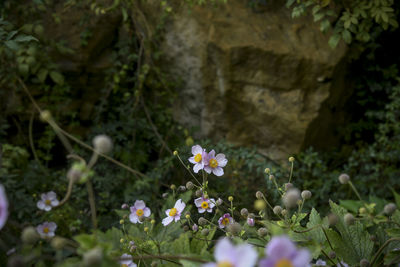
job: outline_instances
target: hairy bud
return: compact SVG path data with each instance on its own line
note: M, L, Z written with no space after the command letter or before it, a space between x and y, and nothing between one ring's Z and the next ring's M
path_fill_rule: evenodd
M198 224L202 226L206 225L208 222L204 217L200 217L198 220Z
M32 244L36 243L39 239L40 238L39 235L34 227L30 226L25 228L24 228L22 232L21 238L24 243L28 244Z
M230 224L227 227L227 231L231 233L234 236L238 236L236 235L240 234L241 230L241 225L239 223L235 222Z
M67 239L61 237L55 236L51 241L51 245L54 249L59 250L63 249L67 244L68 243Z
M96 152L104 154L111 152L113 145L111 139L106 135L98 135L96 136L95 136L92 143Z
M273 213L277 215L280 215L282 211L283 210L281 206L275 206L273 209Z
M344 173L340 175L339 178L338 177L340 183L343 184L347 184L349 182L350 178L348 174L346 174Z
M266 204L264 200L260 199L259 199L255 201L254 206L256 210L260 211L265 209L266 208Z
M269 175L269 179L270 181L274 180L275 176L274 178L274 175Z
M331 259L335 259L336 257L336 253L334 251L330 251L328 254L329 258Z
M297 206L297 202L300 198L300 192L298 189L294 188L291 189L290 189L284 194L283 198L283 202L286 208L288 209L293 208Z
M350 213L346 213L348 214L345 214L344 218L344 222L348 225L353 225L355 222L355 217Z
M198 231L198 225L197 224L193 224L192 229L194 232Z
M183 226L183 230L186 232L190 230L188 229L190 229L188 225L184 225L186 226Z
M249 213L248 216L248 218L250 218L254 219L255 218L255 214L253 213Z
M92 266L101 265L101 264L103 257L103 253L101 249L99 248L95 248L87 252L83 255L83 259L84 265L89 267Z
M248 210L246 208L242 208L240 212L240 213L243 217L247 217L248 215Z
M288 215L288 211L285 209L284 209L281 211L281 215L285 217L286 216Z
M338 219L337 215L336 215L332 213L331 212L328 216L328 222L330 226L333 226L337 224L338 220Z
M170 187L171 190L175 190L176 188L176 187L173 183Z
M362 259L360 262L360 267L369 267L370 265L369 261L365 259Z
M121 205L121 208L124 209L128 209L129 207L129 205L125 203Z
M292 183L285 183L285 191L287 191L293 188L294 187Z
M270 172L270 168L265 168L265 170L264 170L266 174L269 174Z
M223 200L220 198L218 198L216 202L216 205L219 206L223 204Z
M190 181L186 183L186 187L188 190L192 190L194 188L194 184Z
M294 162L295 160L295 158L291 156L291 158L290 156L288 160L290 161L288 162Z
M168 193L163 193L162 195L162 199L163 197L164 199L168 197Z
M256 193L256 198L258 199L262 199L264 195L263 194L262 192L258 191Z
M302 190L301 196L303 199L304 200L310 199L312 195L312 193L308 190L304 190L303 192Z
M257 232L260 237L263 237L268 234L268 230L267 229L263 227L264 228L259 228Z
M81 179L82 175L82 172L81 171L74 168L70 168L68 172L67 173L67 178L73 181L73 182L77 182Z
M181 192L185 192L186 191L186 187L181 185L181 186L178 187L178 191Z
M209 229L205 228L203 229L202 229L201 233L203 236L207 236L209 233Z
M229 196L228 199L228 201L232 202L234 200L233 196Z
M196 190L195 195L198 197L202 197L203 193L202 194L202 190L198 189L200 190Z
M47 121L51 120L52 116L50 111L48 110L43 110L40 114L40 119L45 122L49 122Z
M396 206L394 203L390 203L384 206L384 213L388 215L392 215L395 211L397 207Z

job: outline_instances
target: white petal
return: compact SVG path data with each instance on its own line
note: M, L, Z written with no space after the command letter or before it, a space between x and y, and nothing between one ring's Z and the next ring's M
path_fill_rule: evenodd
M47 199L52 200L56 199L57 196L55 192L51 191L47 193Z
M135 213L131 213L129 217L129 218L131 222L136 224L138 221L138 217Z
M49 205L45 205L44 209L45 211L49 211L53 208Z
M217 262L226 261L232 261L232 255L234 248L234 247L231 243L228 238L224 238L217 242L214 253L214 256Z
M37 202L37 207L42 210L46 209L45 208L45 206L44 201L40 200Z
M168 217L171 209L167 209L165 212Z
M197 207L201 207L201 202L202 204L203 200L201 197L196 199L195 198L194 202L196 206Z
M228 161L225 157L225 155L223 154L217 154L216 157L217 163L218 161L218 166L223 167L225 167Z
M210 208L206 210L208 211L206 212L212 213L212 209Z
M204 166L204 171L206 171L209 175L211 173L212 169L212 168L208 166Z
M169 216L167 217L162 220L162 224L165 226L169 224L173 221L173 218Z
M48 223L49 230L52 232L54 232L56 230L57 226L57 224L53 222L49 222L51 223Z
M243 244L241 245L240 245L235 248L237 257L236 256L237 262L237 267L252 267L256 264L257 258L257 253L250 244Z
M55 199L51 201L51 206L55 207L59 205L59 201L56 199Z
M136 200L134 206L136 209L144 209L146 206L144 201L142 200Z
M203 169L204 165L201 163L196 163L193 167L193 171L196 173L200 172L198 171L202 169Z
M200 208L198 208L198 212L200 213L204 213L206 211L204 209Z
M212 150L208 153L208 158L211 159L211 158L215 158L215 152L216 151Z
M183 211L186 205L181 199L178 199L176 202L174 207L176 208L179 213Z
M194 160L194 156L193 156L188 159L190 163L196 164L198 163Z
M196 145L192 147L192 154L194 155L201 154L203 151L202 147L200 145Z
M151 212L149 208L147 207L143 209L144 213L145 218L146 217L149 217L151 214Z
M216 203L215 199L211 198L209 201L209 206L212 210L213 207L215 207L215 203Z
M223 169L221 167L217 166L217 167L213 169L213 174L217 176L222 176L224 173Z
M179 215L175 215L174 218L175 222L179 221L180 219L180 213Z

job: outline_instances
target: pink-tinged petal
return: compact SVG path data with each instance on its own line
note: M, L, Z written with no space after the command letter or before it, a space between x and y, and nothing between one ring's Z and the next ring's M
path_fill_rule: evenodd
M49 211L53 208L49 205L45 205L44 209L45 211Z
M47 236L50 237L54 237L55 235L55 233L53 232L48 232Z
M134 206L136 209L144 209L146 206L144 201L140 200L136 200Z
M204 213L205 211L205 209L199 208L198 209L199 214L200 213Z
M40 200L37 202L37 207L42 210L44 210L46 205L45 205L44 201Z
M55 207L59 205L59 201L56 199L55 199L51 201L51 206Z
M207 264L203 264L202 267L215 267L219 266L215 263L205 263Z
M169 216L167 217L162 220L162 224L165 226L169 224L173 221L173 218Z
M56 199L57 196L55 192L51 191L47 193L47 199L52 200Z
M180 213L179 215L175 215L174 218L175 222L179 221L180 219Z
M217 262L228 261L232 262L230 261L234 260L234 247L231 243L228 238L223 238L217 242L214 253L214 256Z
M251 245L247 244L244 244L240 245L235 248L236 252L236 259L237 259L235 267L252 267L256 264L257 258L258 257L257 253Z
M47 200L47 194L43 193L41 194L41 198L43 201Z
M201 202L202 204L203 200L201 197L196 199L195 198L194 202L196 206L197 207L201 207Z
M218 166L223 167L225 167L228 161L225 157L225 155L223 154L217 154L216 157L217 163L218 161Z
M188 159L190 163L196 164L198 163L194 160L194 156L193 156Z
M216 203L215 199L211 198L209 201L209 206L212 210L213 207L215 207L215 203Z
M128 264L128 267L137 267L137 264L133 263L135 262L130 262L132 263Z
M296 247L294 243L288 238L285 236L276 236L278 237L273 237L266 247L266 254L268 258L275 259L280 259L285 258L289 259L292 255L296 253Z
M222 176L224 173L223 169L219 166L218 166L212 170L213 174L217 176Z
M193 166L193 170L196 174L197 172L198 174L199 170L203 169L204 165L205 164L199 163L198 163Z
M138 219L138 215L137 217L136 213L131 213L129 216L130 221L135 224L139 221Z
M174 208L176 208L179 214L180 213L181 213L184 209L186 205L181 199L178 199L175 204Z
M298 267L309 266L310 262L312 258L310 253L308 250L304 249L301 249L297 251L297 255L292 260L292 264L293 262L294 267Z
M212 208L210 208L206 210L208 211L206 212L212 213L213 209L212 211Z
M168 217L171 209L167 209L165 212L165 213Z
M56 230L57 226L57 224L53 222L50 222L48 225L50 231L54 232Z
M275 260L269 259L263 258L265 259L263 259L260 261L258 266L261 267L274 267L276 262Z
M211 173L212 169L212 168L208 166L204 166L204 171L206 171L209 175Z
M215 157L215 152L216 151L212 150L208 153L208 159L216 158Z
M192 153L193 155L202 154L203 150L201 146L200 145L196 145L192 147Z
M149 217L151 214L151 210L147 207L143 209L144 215L145 217Z

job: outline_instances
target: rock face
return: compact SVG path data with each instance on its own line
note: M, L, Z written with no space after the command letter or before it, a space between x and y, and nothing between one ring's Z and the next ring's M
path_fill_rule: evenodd
M328 103L331 96L335 95L335 101L340 101L340 96L345 94L345 87L341 86L344 76L342 63L346 50L344 44L333 50L328 45L329 35L322 34L311 18L291 19L289 10L282 3L268 4L260 11L253 10L246 5L246 1L230 0L228 4L221 5L216 8L204 7L196 7L189 11L183 8L179 9L167 29L162 49L167 57L165 64L172 73L182 80L179 100L176 106L176 117L180 122L198 129L197 137L225 138L230 142L240 145L257 145L263 153L275 160L286 159L289 155L300 151L307 141L306 133L310 133L314 138L321 138L330 132L329 126L335 118L326 107L324 112L328 120L321 119L324 103ZM313 130L309 127L321 127L324 131Z

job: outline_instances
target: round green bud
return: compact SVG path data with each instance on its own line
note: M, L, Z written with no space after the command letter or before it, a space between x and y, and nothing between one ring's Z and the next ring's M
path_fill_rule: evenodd
M194 188L194 184L190 181L186 183L186 187L188 190L192 190Z
M270 168L265 168L265 173L268 174L270 173Z
M359 207L359 213L362 214L366 214L367 213L367 209L365 207L361 207L360 209Z
M291 158L290 156L288 160L290 161L288 162L294 162L295 160L295 158L291 156Z
M36 243L39 239L40 238L39 235L36 230L33 226L29 226L25 228L24 228L22 232L21 238L24 243L28 244L32 244Z
M264 200L260 199L256 200L254 204L254 208L259 211L264 210L266 208L266 204Z
M344 218L344 222L348 225L353 225L355 222L355 217L350 213L346 213L348 214L345 214Z
M302 190L301 196L303 200L306 200L311 198L312 194L309 190L304 190L303 192Z
M101 265L101 263L103 259L103 254L102 249L98 248L95 248L90 250L83 255L83 261L85 266L90 267L98 265Z
M185 217L186 219L190 219L190 214L186 214Z
M328 254L328 257L331 259L335 259L336 257L336 253L334 251L330 251Z
M388 215L392 215L396 210L397 207L396 206L394 203L390 203L384 206L384 213Z
M240 213L243 217L247 217L248 215L249 214L247 209L246 208L242 208L240 212Z
M95 136L92 143L96 152L104 154L111 152L113 145L111 138L106 135L98 135L96 136Z
M155 224L156 222L157 221L153 219L149 222L152 224Z
M228 201L232 202L234 200L233 196L229 196L228 199Z
M275 206L273 209L273 213L277 215L280 215L282 211L283 210L281 206Z
M209 232L209 229L205 228L203 230L202 228L201 234L204 236L208 236Z
M122 218L119 223L122 225L123 223L124 225L124 220Z
M174 150L176 151L173 151L173 155L176 156L178 155L178 151Z
M122 237L120 240L120 243L124 243L125 241Z
M339 178L338 177L340 183L343 184L347 184L349 182L350 178L348 174L346 174L344 173L340 175Z
M47 121L51 120L52 116L50 111L48 110L43 110L40 114L40 118L42 121L49 122Z
M262 199L264 195L263 194L261 191L257 191L256 194L256 198L258 199Z
M336 215L332 213L331 212L328 216L328 222L330 226L333 226L337 224L338 220L338 219L337 215Z
M233 235L234 236L236 236L240 234L241 230L242 229L240 224L236 222L232 223L227 226L227 231Z
M274 180L275 176L274 178L274 175L269 175L269 179L270 181Z
M149 231L149 227L144 227L144 232L148 232Z
M202 197L203 193L202 190L198 189L200 190L196 190L195 195L198 197Z
M267 229L263 227L264 228L259 228L257 231L258 235L261 237L263 237L268 234L268 230Z
M208 222L204 217L200 217L198 220L198 224L202 226L206 225Z
M285 209L284 209L281 211L281 215L285 217L286 216L288 215L288 211Z
M176 188L176 187L173 183L170 187L171 190L175 190Z

